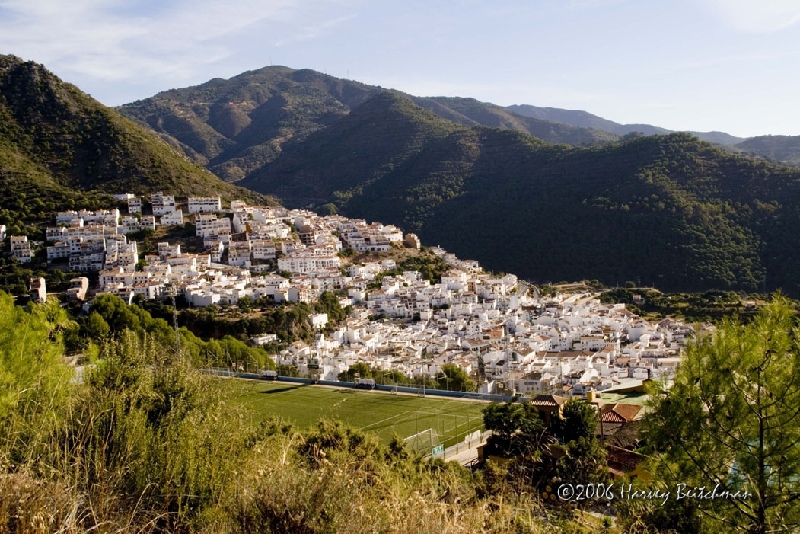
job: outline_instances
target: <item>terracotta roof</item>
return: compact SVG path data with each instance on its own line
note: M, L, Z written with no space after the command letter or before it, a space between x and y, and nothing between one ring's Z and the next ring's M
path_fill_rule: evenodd
M612 410L603 413L601 417L601 421L605 423L623 424L627 422L624 417L620 415Z
M538 395L532 399L531 402L534 406L549 407L555 407L564 404L566 401L566 399L562 397L553 395Z
M605 405L603 411L601 418L602 422L624 424L635 420L642 410L642 405L626 404L616 404L614 405Z

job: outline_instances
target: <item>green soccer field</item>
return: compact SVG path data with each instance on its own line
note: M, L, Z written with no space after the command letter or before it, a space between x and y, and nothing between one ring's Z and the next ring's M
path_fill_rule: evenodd
M252 409L255 422L273 416L280 416L302 429L312 427L321 419L337 419L362 430L376 433L384 443L388 443L395 433L404 438L410 438L407 442L411 447L422 451L436 445L443 444L447 447L463 440L464 436L476 430L482 430L482 410L488 403L406 395L397 395L374 391L361 391L292 383L248 381L237 381L234 387L238 400Z

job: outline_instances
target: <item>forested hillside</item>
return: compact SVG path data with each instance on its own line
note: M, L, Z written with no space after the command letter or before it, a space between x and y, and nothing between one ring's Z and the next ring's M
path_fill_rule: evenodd
M715 288L754 290L781 288L796 295L800 290L800 270L794 268L800 221L797 211L800 171L759 160L733 155L686 134L641 137L605 146L585 148L551 145L521 132L486 128L465 128L438 120L397 95L383 93L328 129L315 133L307 142L288 147L280 159L241 184L259 191L277 195L290 205L319 205L333 201L345 214L399 225L408 231L416 231L426 243L439 244L463 257L474 257L492 269L512 272L540 282L594 278L611 285L631 280L670 290L697 290Z
M734 146L736 148L745 152L758 155L772 160L796 166L800 166L800 136L791 136L770 135L750 138Z
M246 72L227 80L215 79L198 86L162 92L150 98L122 106L119 110L127 116L151 128L196 161L227 181L234 182L245 178L277 159L285 147L305 140L309 135L334 123L383 90L378 87L338 78L310 70L297 70L278 66ZM444 118L466 126L480 125L518 130L535 135L551 142L578 145L593 145L613 141L617 136L605 132L517 115L501 107L466 98L417 97L393 91Z
M748 291L778 289L800 295L800 270L795 257L800 233L798 171L759 159L726 153L689 135L597 137L588 129L573 129L548 121L529 122L498 107L468 99L438 98L414 99L437 112L423 109L402 94L315 73L275 67L244 74L230 80L214 80L196 88L171 91L125 109L156 129L167 139L230 179L248 175L240 184L260 193L278 196L291 206L317 207L332 202L347 215L396 224L462 256L476 258L493 270L509 271L540 282L589 278L613 285L630 280L670 290L740 289ZM27 224L47 221L56 209L100 206L112 191L146 192L160 189L180 195L218 193L227 198L248 196L244 190L222 181L140 127L49 73L42 66L4 55L0 67L0 177L7 193L0 202L0 214L11 232L29 231ZM567 139L573 145L547 143L539 138ZM527 134L541 127L537 138Z
M56 209L97 206L100 201L108 201L108 192L146 193L161 190L180 195L217 193L227 198L253 197L252 193L225 183L166 144L155 135L94 100L74 86L62 81L40 65L11 56L0 56L0 182L4 190L0 204L0 219L7 225L46 219Z

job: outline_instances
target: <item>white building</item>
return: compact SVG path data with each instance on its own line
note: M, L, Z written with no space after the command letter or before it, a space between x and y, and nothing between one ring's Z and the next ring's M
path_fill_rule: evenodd
M251 243L247 240L242 242L230 242L228 248L228 265L242 267L248 267L251 259Z
M165 195L160 192L152 195L151 200L152 208L154 216L162 216L175 211L176 210L175 197L171 195Z
M71 249L70 244L66 242L57 242L53 245L47 247L47 260L48 262L56 260L61 259L69 258Z
M231 221L228 217L217 218L215 214L196 214L195 219L196 235L199 237L217 237L226 244L230 240L231 226Z
M273 342L277 341L277 334L261 334L263 335L251 336L250 339L251 343L258 346L262 346L267 344Z
M10 240L11 252L12 256L16 258L21 263L27 263L31 261L33 257L33 253L31 249L31 245L26 236L11 236Z
M271 240L254 240L252 243L252 258L258 260L267 260L276 258L276 250L275 243Z
M327 324L328 320L328 315L325 313L321 313L319 314L314 314L310 316L311 323L314 329L320 329L324 328Z
M70 287L66 292L68 299L84 301L89 287L88 278L84 277L70 279Z
M301 274L310 272L321 269L334 268L338 268L340 264L340 258L337 256L309 256L298 253L298 254L278 259L278 269Z
M184 224L183 213L181 209L176 209L175 211L162 216L160 219L160 224L164 226L179 225Z
M139 198L129 198L128 201L128 213L131 215L138 214L142 214L142 200Z
M157 251L159 255L162 260L167 258L181 255L181 245L179 244L170 245L170 242L158 242L157 245Z
M47 297L46 290L46 280L42 277L37 278L30 278L30 285L29 294L31 301L36 302L45 302Z
M190 214L205 213L212 213L221 211L221 201L220 197L189 197L188 202L188 211Z

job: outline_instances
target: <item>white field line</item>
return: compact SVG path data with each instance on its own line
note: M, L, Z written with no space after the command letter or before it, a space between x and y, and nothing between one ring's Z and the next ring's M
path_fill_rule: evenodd
M380 424L395 418L403 416L415 412L412 410L409 410L402 412L386 418L360 428L363 430Z

